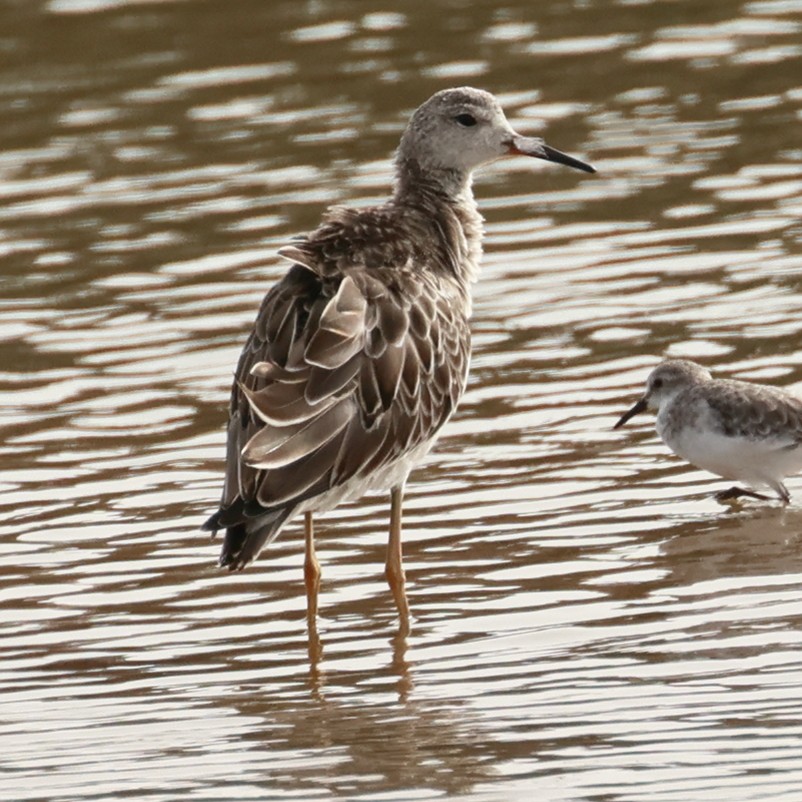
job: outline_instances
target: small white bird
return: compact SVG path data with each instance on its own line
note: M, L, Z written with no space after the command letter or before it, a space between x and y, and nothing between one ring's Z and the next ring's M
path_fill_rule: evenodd
M785 477L802 470L802 400L783 390L774 387L737 380L714 379L706 368L687 360L666 360L649 374L644 396L619 419L614 428L619 428L635 415L650 409L657 410L656 431L671 450L694 465L730 480L740 481L751 486L771 488L785 504L790 503L790 496L783 482ZM734 499L744 495L764 500L770 498L747 488L734 486L715 495L720 500Z

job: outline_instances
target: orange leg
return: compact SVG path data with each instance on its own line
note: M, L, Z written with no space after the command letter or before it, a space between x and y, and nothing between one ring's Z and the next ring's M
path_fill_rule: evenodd
M304 520L305 528L305 554L304 573L307 596L307 618L313 625L316 621L318 606L318 594L321 577L321 569L315 553L313 518L311 512L306 512Z
M405 589L405 575L402 562L402 546L401 541L402 527L401 523L402 519L403 484L391 489L391 516L386 568L386 577L394 596L400 619L400 631L403 636L409 633L409 609Z

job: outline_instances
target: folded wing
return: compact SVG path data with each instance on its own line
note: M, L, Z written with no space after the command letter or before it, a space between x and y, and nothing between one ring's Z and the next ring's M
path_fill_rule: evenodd
M755 403L754 386L738 381L722 381L719 385L716 393L708 399L709 406L718 413L717 419L721 420L725 435L759 440L768 450L798 448L802 442L802 401L789 393L778 388L760 387L760 404Z
M354 267L332 276L319 275L300 245L283 252L297 262L266 297L240 360L231 398L226 477L220 510L207 525L211 530L263 518L286 517L304 501L322 495L355 479L366 479L432 437L454 411L465 384L469 355L468 327L447 287L433 279L399 269Z

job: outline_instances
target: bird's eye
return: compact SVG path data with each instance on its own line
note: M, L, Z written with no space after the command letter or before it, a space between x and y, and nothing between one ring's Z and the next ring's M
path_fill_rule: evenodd
M478 123L476 119L473 115L466 113L455 115L454 119L458 124L464 127L470 127L474 126Z
M663 380L660 378L658 378L653 381L652 388L655 390L660 390L663 385Z

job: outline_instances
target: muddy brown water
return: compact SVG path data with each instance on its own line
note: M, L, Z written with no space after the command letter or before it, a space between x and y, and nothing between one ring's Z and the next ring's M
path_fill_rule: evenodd
M8 0L0 6L0 600L0 798L11 800L567 800L680 802L802 799L802 476L788 482L796 505L723 507L710 497L722 483L669 455L646 418L614 433L614 420L634 400L650 368L665 354L693 357L728 375L802 388L802 6L798 0L409 2L368 7L353 0L307 2L79 0ZM218 547L197 530L220 493L226 397L235 359L262 295L284 268L274 251L292 235L310 229L330 202L366 204L388 193L392 152L409 112L436 89L467 82L499 94L515 127L596 164L596 177L522 159L496 164L478 176L475 189L487 222L486 256L475 294L473 367L468 393L433 453L408 484L405 544L413 633L402 641L382 573L388 500L374 496L328 514L320 523L319 554L324 567L319 650L309 650L305 623L300 527L292 524L254 567L235 577L215 570Z

